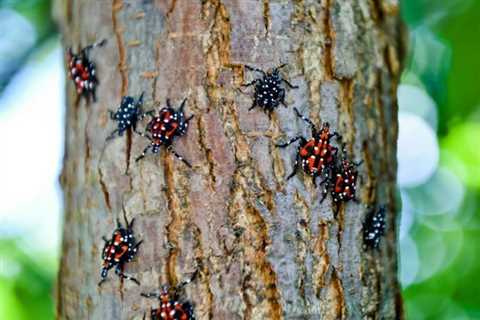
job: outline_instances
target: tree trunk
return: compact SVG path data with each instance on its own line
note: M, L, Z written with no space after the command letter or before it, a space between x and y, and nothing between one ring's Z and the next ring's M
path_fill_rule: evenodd
M199 269L199 277L186 288L183 296L194 303L197 319L403 319L399 286L396 277L396 168L397 113L396 90L401 69L402 42L398 0L112 0L58 0L55 13L63 31L66 46L79 47L107 38L107 45L91 51L100 83L95 104L77 98L72 84L68 82L65 162L61 179L65 195L65 216L61 266L58 281L58 317L62 319L141 319L158 301L142 298L139 293L154 291L165 283L175 285ZM330 197L320 205L323 187L317 187L302 173L287 181L286 177L293 168L296 148L278 149L274 144L299 134L309 135L308 128L294 114L293 105L317 123L325 120L342 135L354 160L363 162L359 168L358 203L348 201L335 216ZM177 105L187 96L186 115L195 114L187 134L175 141L174 148L194 165L192 170L164 150L137 163L135 159L149 141L131 132L106 144L105 139L114 128L106 109L116 109L123 95L139 96L144 90L147 106L159 108L168 97ZM115 227L115 220L123 216L122 206L129 219L135 218L135 234L144 241L135 260L127 265L126 271L139 279L141 286L126 280L122 286L112 271L108 281L99 287L103 235L109 236ZM248 111L252 97L239 91L240 85L255 76L242 67L246 64L266 69L288 62L284 74L300 89L287 91L288 108L279 107L269 116L258 108ZM381 206L387 207L387 230L378 250L364 250L362 240L362 225L369 208Z

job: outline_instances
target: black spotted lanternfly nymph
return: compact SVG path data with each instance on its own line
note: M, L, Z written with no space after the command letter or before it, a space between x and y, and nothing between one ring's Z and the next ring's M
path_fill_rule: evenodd
M247 87L255 84L254 91L254 98L253 103L249 110L251 110L257 106L267 112L271 112L281 104L283 104L286 108L285 95L286 90L283 85L283 83L287 84L290 88L294 89L298 88L282 77L279 70L287 65L283 64L270 71L266 72L260 69L255 68L248 66L244 66L249 70L262 74L262 77L256 79L246 84L241 85Z
M133 128L134 131L140 134L137 130L137 123L141 120L148 115L153 116L154 110L144 112L142 108L143 104L143 92L140 97L136 99L130 96L124 96L119 107L116 111L109 110L110 118L117 123L117 127L110 135L106 140L110 140L117 136L122 136L124 132L130 128Z
M374 209L368 213L365 220L363 224L363 236L364 246L367 248L378 248L381 238L384 235L386 223L385 218L385 213L386 211L383 205L378 211Z

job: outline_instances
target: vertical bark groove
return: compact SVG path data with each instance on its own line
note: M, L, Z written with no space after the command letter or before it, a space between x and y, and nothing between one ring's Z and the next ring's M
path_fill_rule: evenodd
M323 24L324 36L325 37L324 44L324 49L325 53L324 58L324 63L323 63L325 70L325 80L332 80L334 76L334 61L332 58L332 52L334 44L335 38L335 34L332 29L331 22L331 0L324 0Z
M112 15L111 17L112 21L112 25L115 35L116 40L118 47L119 60L118 67L119 72L121 76L122 83L121 88L121 96L127 95L128 90L128 76L127 71L128 69L126 61L126 56L123 37L122 33L124 31L117 19L117 15L119 11L123 9L123 4L122 0L112 0Z
M205 141L206 137L205 124L204 125L203 115L199 114L201 115L197 115L197 124L199 132L198 137L199 147L204 151L206 159L208 171L208 175L211 182L209 185L212 192L215 192L216 179L215 172L215 162L213 157L211 148L207 146Z
M265 38L267 38L269 34L270 22L271 22L270 13L270 5L269 0L263 0L263 16L265 31Z

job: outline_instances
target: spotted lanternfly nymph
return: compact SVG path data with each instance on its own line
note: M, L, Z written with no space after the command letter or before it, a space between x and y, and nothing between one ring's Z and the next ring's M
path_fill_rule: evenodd
M73 53L72 47L67 50L68 72L68 76L71 78L75 85L77 93L84 96L88 99L92 96L94 103L96 100L96 87L99 83L96 74L96 68L94 63L89 58L88 54L91 49L104 45L107 40L103 40L99 42L88 46L84 48L77 54Z
M121 279L123 282L123 279L131 280L140 285L140 283L134 278L124 273L124 270L126 263L130 262L135 256L142 241L136 242L133 231L134 218L129 223L125 217L126 225L125 229L117 219L117 226L112 235L111 239L102 238L105 242L102 254L103 263L101 273L101 279L98 285L100 286L106 279L108 272L111 268L115 267L115 272Z
M332 198L335 203L343 202L347 202L351 200L357 201L356 196L356 184L358 175L358 171L356 169L362 162L355 163L347 159L345 145L342 147L343 158L340 163L332 167L331 175L328 180L325 188L323 192L324 194L321 202L323 202L326 197L327 193L330 191Z
M189 167L191 167L190 163L172 149L172 145L174 138L182 136L186 134L189 122L193 117L193 115L186 119L183 110L187 99L184 99L179 109L177 110L173 109L168 98L167 101L167 107L161 109L158 116L154 116L148 124L146 128L146 132L142 134L150 140L150 144L145 148L140 156L135 160L138 161L144 157L150 149L152 153L157 154L163 144L166 148L171 152L180 160L185 163Z
M365 248L378 248L381 238L384 234L385 230L385 208L383 205L377 212L375 209L368 213L365 220L363 224L363 239Z
M300 164L301 164L304 172L312 177L314 186L316 183L316 177L323 176L327 179L331 167L334 163L338 149L332 145L330 141L333 136L338 136L337 132L331 133L328 122L324 122L320 131L317 131L316 127L311 120L301 115L298 110L294 108L296 115L303 120L310 126L312 133L312 137L308 140L301 136L294 137L285 143L276 145L277 147L284 148L300 139L300 144L298 148L293 172L287 177L287 180L293 177L296 173Z
M163 286L160 293L147 293L149 294L142 293L141 295L148 298L158 298L160 302L160 307L155 309L151 309L150 314L152 320L195 320L194 310L192 304L187 301L180 301L178 297L178 292L189 283L193 280L197 273L196 271L190 279L183 282L176 287L172 289L167 285Z
M113 139L118 133L118 136L122 136L125 131L131 127L137 133L137 122L141 120L148 115L153 115L154 110L144 112L142 108L143 104L143 92L140 97L136 100L130 96L124 96L119 107L116 111L109 110L110 118L117 122L117 127L110 135L107 140Z
M288 81L282 77L279 70L287 65L287 64L283 64L270 71L266 72L262 70L248 66L244 66L249 70L261 73L262 77L254 80L249 83L241 85L247 87L255 84L253 104L249 109L250 111L257 106L268 112L272 111L280 105L281 102L286 108L285 95L285 89L282 85L283 82L293 89L297 89L299 87L293 85Z

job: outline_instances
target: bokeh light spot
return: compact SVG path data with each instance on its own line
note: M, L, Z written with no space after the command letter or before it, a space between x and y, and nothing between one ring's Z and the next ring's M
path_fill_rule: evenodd
M425 120L418 116L407 112L399 112L399 131L397 155L398 163L398 182L401 187L414 187L423 183L429 179L436 170L439 160L439 148L435 133Z
M429 123L432 128L436 130L438 123L437 107L433 99L429 96L425 90L417 86L412 85L408 84L401 84L398 88L397 94L398 98L398 102L400 111L415 114L423 118L427 122Z

